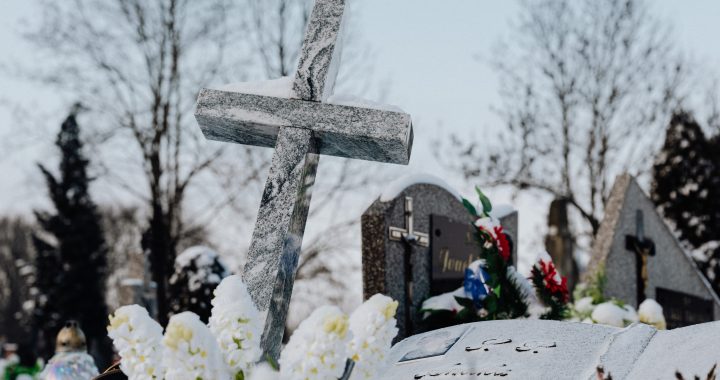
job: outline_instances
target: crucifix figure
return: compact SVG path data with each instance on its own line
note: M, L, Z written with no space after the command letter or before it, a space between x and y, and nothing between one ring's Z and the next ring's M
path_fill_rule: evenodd
M332 92L340 54L339 40L346 0L317 0L311 13L292 87L293 98L283 98L206 89L200 91L197 102L195 117L207 139L275 148L269 176L266 182L243 276L254 301L265 317L265 325L261 344L265 354L278 358L290 298L292 291L313 186L320 154L400 164L408 164L413 138L411 118L406 113L324 103Z
M404 314L404 324L401 324L408 332L412 325L413 286L411 257L414 245L422 247L429 247L429 234L415 231L414 228L413 205L413 197L405 197L404 208L405 228L389 226L389 240L403 242L405 247L404 252L403 264L404 270L405 298L403 314Z
M637 304L639 305L646 297L645 291L647 287L649 278L648 269L648 258L655 255L655 246L653 241L644 237L644 231L643 212L640 210L636 210L636 236L626 235L626 249L632 251L636 257L636 270L637 292Z

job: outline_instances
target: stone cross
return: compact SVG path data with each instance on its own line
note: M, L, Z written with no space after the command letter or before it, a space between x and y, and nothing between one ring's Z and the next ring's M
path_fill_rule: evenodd
M655 255L655 246L652 240L645 238L644 233L643 211L637 209L636 214L636 236L626 235L626 249L632 251L636 256L637 301L639 305L646 297L645 291L648 285L649 274L648 273L648 258Z
M255 303L265 316L265 325L261 344L265 353L277 359L282 338L318 162L320 154L400 164L408 164L413 138L411 118L405 113L323 103L332 92L339 62L340 49L339 38L341 34L345 0L317 0L310 16L293 85L294 98L290 99L205 89L201 90L198 98L195 117L207 139L275 148L269 175L265 187L243 274L243 278Z

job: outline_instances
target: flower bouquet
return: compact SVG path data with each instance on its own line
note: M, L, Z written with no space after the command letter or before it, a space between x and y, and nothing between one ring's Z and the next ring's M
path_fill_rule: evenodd
M260 339L262 332L261 314L254 305L245 285L239 276L231 276L224 279L215 290L209 324L205 325L195 313L185 312L172 316L164 333L161 326L151 318L145 308L135 305L121 307L110 317L109 334L121 358L120 364L97 379L118 379L124 376L131 380L265 380L280 379L287 380L322 379L372 379L384 364L386 355L397 332L395 314L399 303L382 295L375 295L365 302L349 317L333 306L319 307L301 324L281 353L279 364L272 362L257 364L261 358Z

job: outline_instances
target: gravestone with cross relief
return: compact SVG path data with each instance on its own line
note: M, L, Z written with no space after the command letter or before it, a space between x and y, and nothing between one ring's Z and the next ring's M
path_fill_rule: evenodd
M361 223L362 232L363 290L365 300L378 292L399 300L398 315L399 339L420 332L424 328L419 310L423 301L429 297L454 290L462 286L465 270L470 263L478 258L479 253L471 225L472 219L460 200L460 196L440 179L426 175L409 175L389 184L378 199L363 213ZM516 241L518 213L506 207L501 207L493 214L499 218L510 241ZM513 262L516 262L516 249L513 243Z
M400 112L323 103L332 92L340 54L340 41L346 0L317 0L311 14L302 46L298 67L288 97L267 96L255 89L246 93L204 89L199 92L195 116L205 136L212 140L275 148L269 175L265 187L243 275L252 298L266 318L261 345L265 353L277 358L282 338L316 172L320 155L328 155L400 164L408 164L413 138L410 115Z
M700 272L691 257L681 246L656 210L652 202L629 174L617 177L606 206L605 215L593 244L591 260L586 275L587 279L602 270L606 276L605 297L613 297L636 307L646 298L656 299L663 307L668 327L673 328L720 319L720 300L706 279Z
M603 325L541 320L504 320L463 324L412 336L394 345L389 354L385 368L381 369L382 379L406 380L477 379L544 379L593 380L609 378L598 376L598 366L613 379L672 379L677 370L689 379L698 374L702 379L719 360L717 353L720 348L720 322L713 322L667 331L658 331L649 325L635 324L623 329Z

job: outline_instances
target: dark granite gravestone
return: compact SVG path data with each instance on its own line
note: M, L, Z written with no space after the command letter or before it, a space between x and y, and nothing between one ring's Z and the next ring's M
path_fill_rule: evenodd
M366 299L379 292L399 301L398 314L399 339L421 331L420 309L422 302L430 296L454 290L461 286L467 264L477 258L478 249L473 240L472 219L457 194L446 186L439 186L443 182L433 177L403 178L390 186L362 215L363 294ZM505 207L497 214L510 241L517 241L518 213ZM512 261L517 262L516 244L513 244Z
M655 209L654 205L630 175L625 174L617 178L606 206L605 216L594 242L590 264L585 277L591 276L603 269L607 280L604 291L606 297L614 297L636 307L646 298L652 298L662 305L669 328L678 327L720 319L720 299L696 266L692 258L681 246Z
M265 92L257 93L255 88L242 92L202 89L198 96L195 117L206 139L275 148L268 178L266 182L243 275L252 299L263 314L265 321L261 345L265 354L278 358L314 182L320 155L328 155L401 164L407 164L410 158L413 136L410 116L402 112L324 103L332 93L339 62L345 0L316 0L308 24L299 58L298 66L288 96L281 97Z

